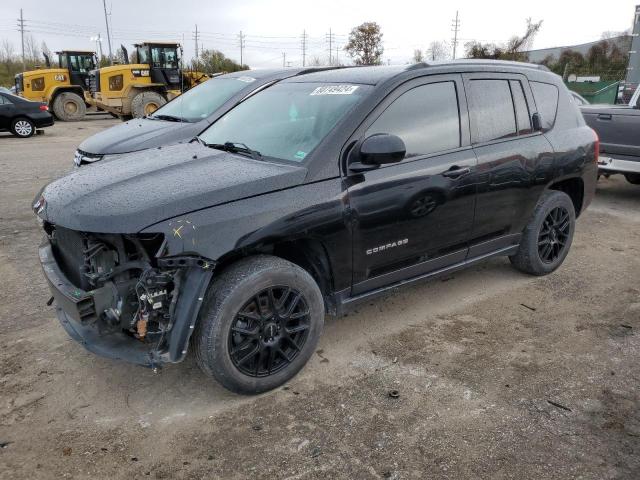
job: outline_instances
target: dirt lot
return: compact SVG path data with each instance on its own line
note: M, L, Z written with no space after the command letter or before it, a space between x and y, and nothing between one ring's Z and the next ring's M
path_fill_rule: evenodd
M80 124L58 124L43 135L24 141L0 134L0 276L3 296L0 309L0 479L79 478L351 478L623 479L640 478L640 189L620 179L601 180L595 202L578 223L574 245L566 263L557 273L541 279L514 272L506 259L497 259L453 276L405 290L366 305L344 319L328 319L317 354L300 375L284 388L253 398L232 395L202 375L191 358L156 375L146 369L98 358L70 340L56 321L38 263L36 249L42 235L29 206L40 186L71 168L73 151L80 140L117 121L93 118ZM399 390L399 399L387 396L391 389Z

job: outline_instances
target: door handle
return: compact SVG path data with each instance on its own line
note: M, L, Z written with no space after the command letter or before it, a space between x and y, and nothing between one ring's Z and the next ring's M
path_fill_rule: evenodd
M458 178L465 175L469 174L471 171L469 167L464 167L452 166L451 168L446 171L442 173L443 176L449 178Z
M596 117L600 120L610 120L612 119L612 115L610 114L598 114L598 117Z

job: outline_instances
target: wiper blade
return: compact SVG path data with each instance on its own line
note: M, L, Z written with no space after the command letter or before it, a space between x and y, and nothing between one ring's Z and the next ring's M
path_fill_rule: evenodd
M228 141L223 144L211 144L203 143L208 147L232 153L243 154L247 155L256 160L262 160L263 158L262 154L258 151L250 149L246 144L237 142L232 142ZM201 142L203 141L199 139Z
M171 115L167 115L161 114L159 115L151 115L147 118L176 122L182 122L186 121L183 118Z

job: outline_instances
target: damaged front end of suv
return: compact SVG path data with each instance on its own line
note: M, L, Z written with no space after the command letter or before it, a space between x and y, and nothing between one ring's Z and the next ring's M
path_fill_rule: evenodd
M89 350L100 355L156 368L163 364L181 361L186 354L188 341L194 328L199 308L212 273L213 263L196 256L168 256L167 244L162 233L132 235L84 233L43 222L47 238L39 248L40 259L55 299L58 318L70 336L81 343Z

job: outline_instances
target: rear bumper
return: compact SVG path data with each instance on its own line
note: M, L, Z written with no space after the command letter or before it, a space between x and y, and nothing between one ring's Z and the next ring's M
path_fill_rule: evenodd
M33 121L36 128L42 128L54 125L54 119L52 115L47 112L43 112L40 114L35 114L30 116L31 120Z
M179 294L173 328L157 341L142 342L124 332L101 332L99 318L109 295L108 286L91 291L84 291L74 286L66 277L58 265L49 242L45 241L39 248L39 255L44 274L56 304L56 313L61 325L74 340L81 344L89 351L103 357L120 360L149 367L154 367L166 363L175 363L183 360L187 352L188 343L195 326L202 301L213 271L200 268L189 268Z
M601 173L640 173L640 157L627 157L629 156L615 158L601 154L598 161L598 168Z

